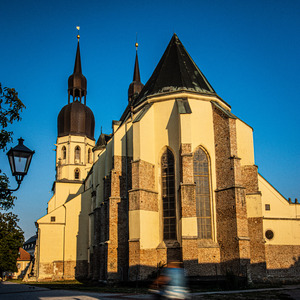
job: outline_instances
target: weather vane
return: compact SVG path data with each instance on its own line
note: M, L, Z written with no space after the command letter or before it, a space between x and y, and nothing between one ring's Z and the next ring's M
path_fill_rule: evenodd
M78 31L78 36L77 34L78 43L80 38L79 32L80 30L80 26L76 26L76 28Z

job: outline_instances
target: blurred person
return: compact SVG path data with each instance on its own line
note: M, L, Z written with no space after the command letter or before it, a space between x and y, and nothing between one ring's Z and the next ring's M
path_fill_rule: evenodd
M186 280L184 273L184 269L182 267L182 262L171 262L167 264L167 266L153 283L151 287L151 291L154 295L156 299L189 299L189 295L187 287Z

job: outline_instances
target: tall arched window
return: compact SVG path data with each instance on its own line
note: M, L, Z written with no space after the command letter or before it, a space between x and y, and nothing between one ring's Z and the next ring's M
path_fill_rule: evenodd
M174 157L172 152L168 149L162 154L161 163L161 169L162 193L163 215L163 236L164 240L172 240L176 239L176 212L175 207L176 209L175 202L175 174Z
M88 163L91 163L92 162L91 155L91 150L89 147L88 152Z
M79 169L75 169L74 174L74 178L76 179L80 179L80 170Z
M80 161L80 153L81 151L79 146L76 146L75 149L75 163L79 163Z
M64 145L62 148L62 159L65 160L66 158L66 148Z
M194 175L194 179L196 186L196 209L198 229L198 238L203 239L212 239L211 209L210 193L209 174L209 167L208 158L205 152L199 147L194 154L193 163Z

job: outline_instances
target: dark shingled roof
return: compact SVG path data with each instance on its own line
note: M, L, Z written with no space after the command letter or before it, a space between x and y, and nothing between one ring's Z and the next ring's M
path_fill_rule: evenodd
M161 59L152 75L138 96L134 101L133 106L136 106L142 103L147 96L164 93L167 93L182 90L192 91L205 94L212 94L216 95L216 93L205 77L190 56L184 47L176 34L174 34Z

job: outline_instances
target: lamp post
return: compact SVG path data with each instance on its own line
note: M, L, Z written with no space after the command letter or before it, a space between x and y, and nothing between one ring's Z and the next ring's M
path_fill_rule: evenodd
M24 177L27 173L31 162L32 157L35 152L26 147L23 143L24 139L20 138L19 140L18 138L19 143L18 145L8 151L7 154L10 166L12 173L13 177L14 175L19 186L15 189L8 189L6 190L10 192L18 190L22 181Z

